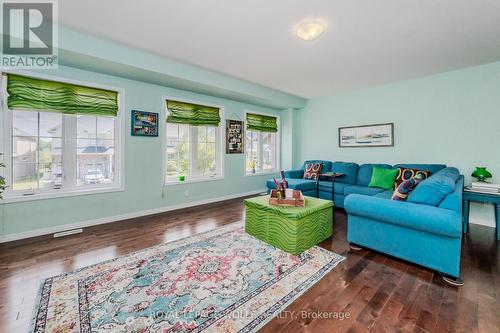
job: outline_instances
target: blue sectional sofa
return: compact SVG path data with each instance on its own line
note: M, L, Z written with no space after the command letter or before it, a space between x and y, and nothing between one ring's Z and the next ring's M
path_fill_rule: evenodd
M348 215L348 231L347 238L349 242L407 260L435 270L445 275L458 280L460 273L461 239L462 235L462 204L463 178L456 169L442 164L398 164L393 166L386 164L358 164L350 162L334 162L317 160L305 161L301 169L285 172L290 187L301 190L306 195L315 196L332 200L332 182L325 180L314 181L302 179L305 163L323 163L323 172L330 171L344 173L346 177L338 178L334 184L334 201L336 207L345 208ZM374 166L385 168L402 167L431 171L431 176L416 187L406 202L390 200L394 191L368 187ZM267 185L269 192L274 186L274 181L268 180Z

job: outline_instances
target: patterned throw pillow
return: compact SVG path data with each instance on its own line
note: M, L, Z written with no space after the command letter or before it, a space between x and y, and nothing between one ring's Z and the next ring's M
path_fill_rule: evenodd
M399 169L398 174L395 181L395 186L394 188L396 189L405 181L409 180L417 175L421 175L423 180L427 179L432 173L429 171L407 168L397 168Z
M396 189L393 194L391 199L394 200L402 201L406 201L406 200L409 195L418 184L424 180L423 176L420 172L418 174L411 178L402 182Z
M306 164L304 172L303 179L318 180L320 174L322 169L323 165L322 163L309 163L307 164Z

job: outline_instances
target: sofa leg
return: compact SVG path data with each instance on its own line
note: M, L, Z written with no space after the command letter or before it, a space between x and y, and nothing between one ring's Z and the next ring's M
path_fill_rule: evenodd
M362 247L359 246L353 243L349 243L349 246L351 250L357 251L362 250Z
M452 286L456 287L460 287L464 285L464 281L459 277L453 277L445 275L442 275L442 280L443 278L444 282Z

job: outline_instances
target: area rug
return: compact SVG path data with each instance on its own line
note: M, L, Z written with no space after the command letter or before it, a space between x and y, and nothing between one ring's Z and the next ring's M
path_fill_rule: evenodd
M294 256L273 247L245 233L242 223L236 223L218 229L176 241L156 246L71 272L46 279L41 286L38 305L35 310L32 328L35 333L108 332L255 332L331 270L345 258L316 246L298 256Z

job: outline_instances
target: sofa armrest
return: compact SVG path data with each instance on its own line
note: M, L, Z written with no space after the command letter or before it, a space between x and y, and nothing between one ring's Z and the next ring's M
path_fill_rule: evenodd
M296 178L300 179L304 177L303 176L304 171L301 169L297 169L299 170L289 170L284 172L286 178Z
M391 224L397 225L413 229L455 238L461 237L462 233L462 229L461 216L457 212L450 210L427 205L391 200L363 195L355 194L351 194L346 197L344 204L345 209L349 215L354 215Z

